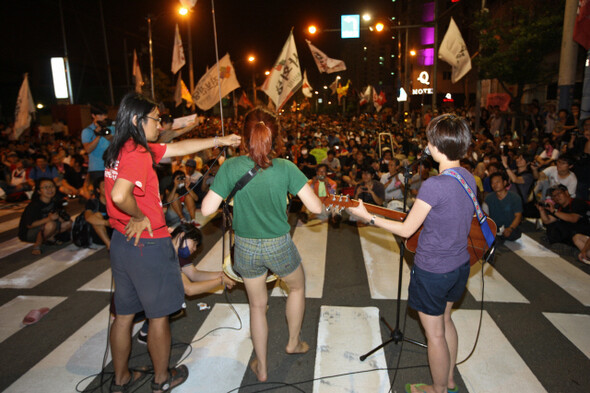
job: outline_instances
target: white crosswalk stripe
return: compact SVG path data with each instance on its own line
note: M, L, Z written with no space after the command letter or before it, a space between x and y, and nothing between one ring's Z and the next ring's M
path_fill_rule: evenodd
M72 244L66 247L54 252L19 270L1 278L0 279L0 288L32 288L51 278L96 252L105 246L94 249L86 248L79 248Z
M487 312L484 311L480 336L473 354L466 362L457 366L463 380L469 392L491 392L495 391L518 392L530 392L541 393L546 391L537 378L530 370ZM458 361L463 360L470 352L475 341L480 312L472 310L456 310L451 314L459 336Z
M590 335L587 333L590 332L590 315L558 313L552 313L544 312L543 315L566 337L581 351L590 359Z
M590 276L586 274L581 274L580 270L560 257L556 254L536 242L524 233L521 238L515 242L506 242L506 246L546 276L585 306L590 306Z

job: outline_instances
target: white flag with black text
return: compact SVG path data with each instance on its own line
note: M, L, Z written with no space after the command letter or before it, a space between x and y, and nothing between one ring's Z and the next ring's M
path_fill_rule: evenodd
M177 25L176 23L175 34L171 71L175 74L184 66L186 62L185 60L184 51L179 31L178 23Z
M196 86L192 96L194 101L199 108L203 110L207 110L211 108L220 101L220 93L222 98L240 86L237 80L233 66L228 53L223 58L219 60L219 65L215 65L207 70L207 71L201 78Z
M20 88L16 104L15 113L15 119L12 138L17 140L23 132L30 127L32 116L35 112L35 108L28 80L28 74L24 74L24 79Z
M438 57L448 63L452 66L452 75L451 77L452 83L455 83L468 73L471 69L471 60L467 48L459 30L453 18L451 17L450 25L443 39L438 52Z
M301 86L303 80L298 56L293 35L291 31L287 40L278 58L261 88L261 90L267 94L273 102L279 111L287 101Z
M324 53L316 47L308 40L306 40L320 73L332 73L346 70L346 66L344 61L330 58Z

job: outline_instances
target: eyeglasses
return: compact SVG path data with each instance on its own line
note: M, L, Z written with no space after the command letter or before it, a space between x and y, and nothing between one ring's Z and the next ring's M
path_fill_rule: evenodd
M146 116L146 117L155 121L158 123L160 123L162 119L160 117L156 118L150 116Z
M43 186L39 188L49 190L56 189L56 186L52 186L54 185L50 186Z

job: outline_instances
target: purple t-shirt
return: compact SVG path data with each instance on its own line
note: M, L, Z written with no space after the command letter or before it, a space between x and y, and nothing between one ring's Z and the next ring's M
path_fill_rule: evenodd
M435 273L446 273L454 270L469 260L469 254L467 250L467 244L474 211L473 203L462 186L454 177L442 174L437 176L428 178L421 186L417 198L427 203L431 209L424 222L422 231L419 237L416 253L414 260L417 266L424 270ZM453 168L465 179L472 189L476 190L476 182L471 173L461 167Z

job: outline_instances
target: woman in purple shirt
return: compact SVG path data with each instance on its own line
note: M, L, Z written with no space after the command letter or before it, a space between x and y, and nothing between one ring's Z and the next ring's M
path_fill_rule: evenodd
M422 185L416 200L405 221L399 222L371 215L359 200L359 207L348 209L352 214L404 238L408 238L424 225L418 241L409 287L409 306L418 311L420 320L424 328L428 344L428 356L433 385L406 384L406 392L446 393L458 391L454 378L454 371L457 355L458 337L451 315L452 304L459 300L464 292L470 269L467 245L474 209L471 199L457 180L444 174L445 170L453 169L463 177L472 189L476 189L475 179L469 172L461 167L459 160L464 157L471 142L471 133L464 119L451 115L443 115L432 119L427 128L428 147L434 160L439 163L439 176L430 177Z

